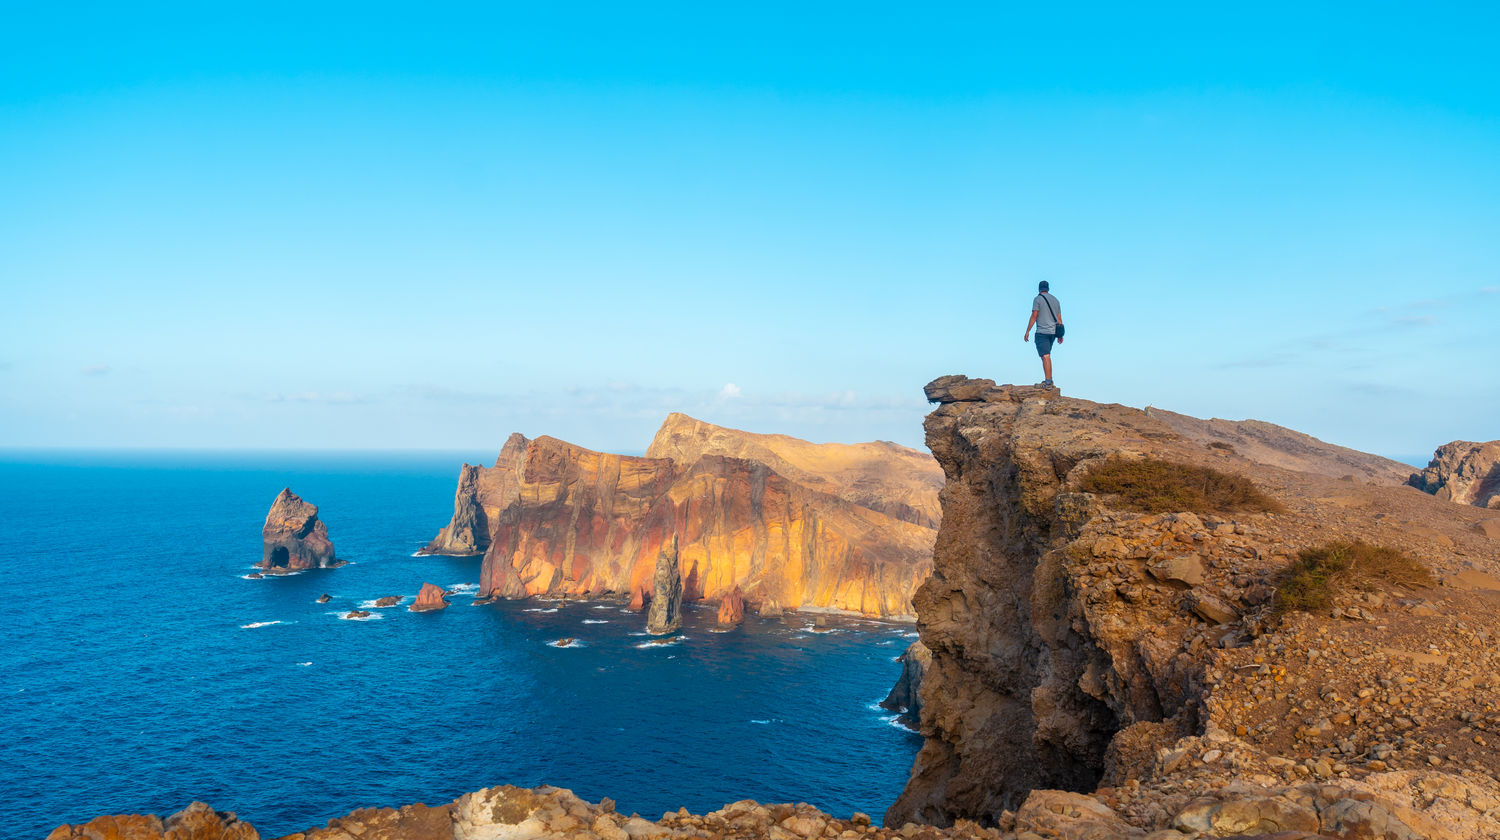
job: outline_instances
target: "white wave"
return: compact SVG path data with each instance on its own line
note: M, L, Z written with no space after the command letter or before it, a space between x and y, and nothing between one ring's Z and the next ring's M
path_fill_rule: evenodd
M305 667L311 666L313 664L310 660L306 662L302 662L296 663L298 666Z
M882 720L887 724L904 732L911 733L917 733L918 731L899 721L900 714L895 715L882 716Z
M451 594L473 594L479 592L479 584L475 583L460 583L447 586L445 590Z
M599 624L610 623L610 620L594 619L585 619L580 623L587 624Z
M585 646L583 642L577 639L571 638L565 638L550 641L546 643L549 646L560 648L573 648Z
M640 643L633 646L639 649L648 649L658 647L667 647L675 645L686 639L686 636L677 636L672 638L655 639Z
M357 607L362 610L387 609L397 607L409 599L403 596L398 600L396 604L385 606L380 605L376 602L380 599L371 599L361 602Z
M559 608L554 607L552 608L526 608L522 610L523 612L546 613L556 613Z
M904 638L916 639L920 638L920 633L913 631L909 632L905 632L898 634Z
M784 722L780 719L751 719L749 722L753 724L764 725L769 725Z
M243 625L241 625L241 629L250 629L286 623L280 620L269 621L255 622Z
M615 609L614 605L608 604L602 604L596 605L591 608L598 610L604 610Z

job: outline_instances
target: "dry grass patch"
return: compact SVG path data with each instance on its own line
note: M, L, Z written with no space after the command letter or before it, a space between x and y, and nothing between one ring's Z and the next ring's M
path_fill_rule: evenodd
M1423 564L1393 549L1357 541L1351 543L1337 542L1306 550L1278 576L1272 614L1279 616L1291 611L1320 612L1327 611L1338 597L1354 591L1366 591L1394 587L1420 588L1435 585L1435 578Z
M1185 512L1204 514L1246 512L1277 512L1283 510L1278 503L1258 489L1249 479L1206 467L1154 459L1130 460L1112 456L1091 469L1081 482L1081 489L1087 492L1117 496L1121 506L1146 513Z

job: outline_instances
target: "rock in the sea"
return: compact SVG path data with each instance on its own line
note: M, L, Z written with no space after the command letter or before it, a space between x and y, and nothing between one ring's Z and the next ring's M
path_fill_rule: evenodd
M774 599L768 599L760 603L757 612L761 617L776 618L782 617L785 612L784 608Z
M375 600L374 605L379 608L385 608L397 606L402 599L401 596L393 595L380 597Z
M328 568L343 564L335 556L335 551L324 524L318 517L318 507L303 500L288 489L282 490L273 503L263 526L263 556L257 567L273 572L282 572L315 568Z
M674 536L669 548L664 546L659 554L653 582L653 591L646 628L648 632L657 635L672 633L681 628L681 603L683 595L683 582L679 565L677 541Z
M331 596L326 593L322 593L315 601L320 604L327 603L331 600Z
M344 615L344 618L349 619L360 619L370 617L373 613L369 611L357 609L350 611Z
M631 611L637 612L645 610L646 595L643 590L635 588L632 592L626 608Z
M921 716L921 685L932 658L931 653L920 640L912 643L898 659L902 666L902 672L897 682L888 695L879 705L890 711L901 712L897 720L913 730L919 725Z
M745 606L743 594L737 586L722 598L717 614L717 620L720 625L728 626L739 624L744 620Z
M1443 499L1483 508L1500 509L1500 440L1485 442L1454 441L1437 449L1427 468L1412 475L1408 481L1410 485Z
M409 610L414 612L440 610L449 606L445 591L439 586L424 582Z

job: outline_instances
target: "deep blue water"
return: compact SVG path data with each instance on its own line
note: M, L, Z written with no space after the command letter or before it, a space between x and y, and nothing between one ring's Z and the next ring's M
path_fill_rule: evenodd
M6 603L0 642L0 838L42 837L57 824L109 813L171 813L195 798L238 813L269 837L317 825L358 807L444 802L464 792L502 783L558 785L654 818L681 805L699 813L740 798L809 802L838 815L860 810L878 817L902 788L919 740L873 708L900 673L893 660L913 636L910 626L835 620L831 632L810 633L810 616L783 622L753 619L732 632L713 632L711 609L690 610L680 643L641 649L643 617L607 605L515 603L477 607L463 594L440 614L376 609L376 620L344 621L338 615L380 595L412 596L424 580L448 587L477 582L479 558L410 557L448 520L461 455L22 454L0 452L0 574ZM346 567L262 580L243 579L260 554L260 527L273 497L285 485L317 505ZM582 640L581 648L550 647L563 636Z

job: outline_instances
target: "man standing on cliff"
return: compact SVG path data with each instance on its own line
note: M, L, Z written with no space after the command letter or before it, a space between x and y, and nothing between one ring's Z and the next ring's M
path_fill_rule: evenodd
M1031 340L1031 332L1034 325L1036 329L1035 346L1043 366L1044 378L1040 385L1047 387L1054 387L1052 379L1052 366L1050 354L1055 339L1059 344L1064 340L1062 335L1063 329L1060 317L1060 304L1056 298L1049 293L1049 283L1042 280L1039 284L1039 291L1033 302L1030 319L1027 326L1023 341Z

